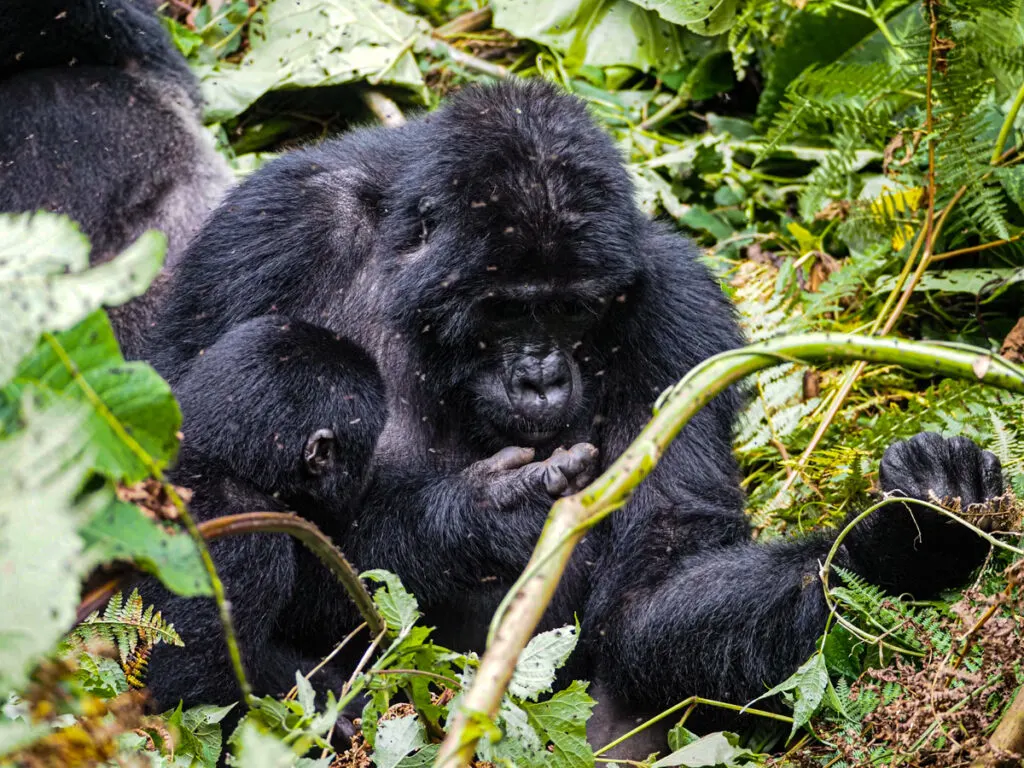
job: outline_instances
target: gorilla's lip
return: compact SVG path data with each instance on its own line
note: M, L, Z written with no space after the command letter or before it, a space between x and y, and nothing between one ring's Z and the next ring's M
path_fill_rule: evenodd
M518 441L528 445L539 445L551 440L559 434L559 429L537 430L516 429L511 435Z

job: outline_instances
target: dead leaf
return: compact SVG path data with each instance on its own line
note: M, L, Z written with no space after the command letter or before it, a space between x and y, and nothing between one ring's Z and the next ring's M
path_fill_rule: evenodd
M1024 317L1021 317L1013 328L1006 337L1000 349L1000 355L1010 361L1017 363L1024 363Z

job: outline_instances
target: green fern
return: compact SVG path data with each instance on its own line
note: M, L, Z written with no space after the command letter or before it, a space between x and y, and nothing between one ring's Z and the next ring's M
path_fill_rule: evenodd
M151 647L161 642L182 647L184 643L172 625L163 619L161 613L152 606L144 607L142 598L138 590L134 589L126 602L121 592L115 593L102 613L94 612L72 630L67 639L72 649L84 652L89 644L98 640L113 643L118 649L121 666L127 675L136 677L144 667Z

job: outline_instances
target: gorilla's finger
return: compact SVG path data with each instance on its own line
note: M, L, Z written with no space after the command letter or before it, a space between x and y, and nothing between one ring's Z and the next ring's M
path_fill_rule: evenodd
M481 472L494 473L519 469L529 464L535 456L535 450L531 448L510 446L501 450L489 458L477 462L476 467Z

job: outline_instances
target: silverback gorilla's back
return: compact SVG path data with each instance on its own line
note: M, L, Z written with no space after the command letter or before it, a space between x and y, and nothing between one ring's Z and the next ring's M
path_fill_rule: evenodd
M92 242L92 263L110 259L148 229L159 229L168 236L166 274L230 182L230 171L202 130L197 83L156 17L151 0L5 0L0 11L0 181L0 212L45 210L66 214L77 221ZM162 275L146 295L110 312L125 357L136 358L166 275Z

